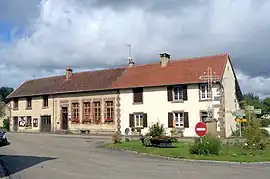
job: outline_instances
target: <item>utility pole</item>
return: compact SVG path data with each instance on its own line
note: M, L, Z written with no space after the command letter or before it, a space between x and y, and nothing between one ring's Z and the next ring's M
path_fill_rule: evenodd
M212 101L213 103L212 87L213 83L214 83L219 79L219 75L216 75L215 72L213 72L211 67L210 66L207 68L207 72L204 72L204 75L199 77L199 79L205 82L207 82L207 94L205 95L208 95L209 92L209 97L207 96L208 106L207 117L208 119L206 120L212 120L213 116L212 112L213 108L213 106Z

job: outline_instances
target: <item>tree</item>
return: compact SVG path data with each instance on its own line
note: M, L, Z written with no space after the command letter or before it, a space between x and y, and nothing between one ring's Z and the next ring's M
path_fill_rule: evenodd
M2 99L1 102L2 100L6 103L10 102L5 98L10 94L10 93L14 91L14 89L10 87L1 87L0 90L0 98Z
M263 108L262 109L264 114L270 114L270 97L266 97L262 102Z
M246 93L248 94L244 94L244 100L246 104L250 106L254 106L254 108L259 109L263 108L262 107L262 104L260 99L259 96L257 96L252 93Z

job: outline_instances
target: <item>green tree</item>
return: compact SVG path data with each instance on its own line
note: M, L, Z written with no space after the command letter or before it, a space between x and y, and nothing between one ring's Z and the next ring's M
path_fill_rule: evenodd
M257 96L252 93L246 93L248 94L244 94L244 100L246 104L246 105L253 106L255 107L253 108L260 109L262 106L262 102L259 97L260 96Z
M6 103L10 102L5 98L10 94L10 93L14 91L14 89L10 87L0 87L0 98Z
M263 99L262 103L263 107L262 109L264 114L270 114L270 97L265 97L267 98Z

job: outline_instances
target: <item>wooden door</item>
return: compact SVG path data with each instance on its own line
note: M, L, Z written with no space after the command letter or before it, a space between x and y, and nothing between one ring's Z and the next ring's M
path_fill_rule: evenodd
M40 131L43 132L51 132L51 116L49 115L43 115L45 116L41 116L41 120Z
M18 131L18 117L13 117L13 131L16 132Z
M66 107L62 107L61 110L61 114L62 118L61 122L62 130L68 130L68 108Z

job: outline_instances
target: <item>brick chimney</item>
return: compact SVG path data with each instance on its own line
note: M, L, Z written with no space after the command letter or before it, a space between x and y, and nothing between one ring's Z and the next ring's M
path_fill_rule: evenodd
M161 53L160 56L160 63L161 67L167 67L170 60L170 54L166 53Z
M72 74L73 70L71 68L67 67L66 70L66 79L70 79L73 73Z

